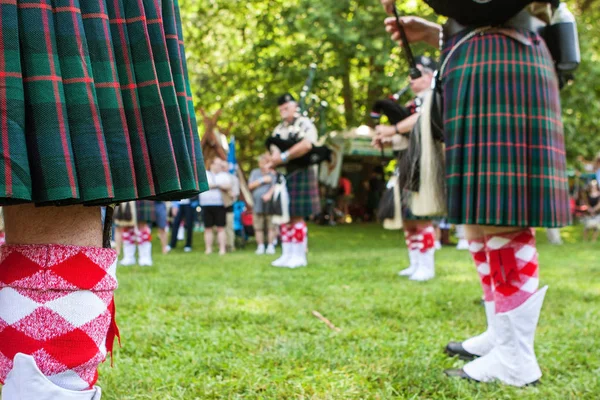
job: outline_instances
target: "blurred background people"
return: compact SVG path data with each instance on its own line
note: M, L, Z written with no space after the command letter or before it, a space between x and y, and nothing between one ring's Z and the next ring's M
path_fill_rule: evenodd
M275 254L275 249L274 245L275 237L275 232L273 228L271 210L268 209L268 204L272 198L274 185L276 178L276 173L268 168L268 154L263 154L259 159L259 167L251 171L248 186L252 193L254 205L253 212L253 219L254 231L257 244L256 255L271 254Z

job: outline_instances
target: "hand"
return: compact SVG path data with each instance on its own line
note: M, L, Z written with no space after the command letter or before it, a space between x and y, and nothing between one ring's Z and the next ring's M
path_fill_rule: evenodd
M396 132L396 127L393 125L377 125L375 128L376 135L385 137L389 136L393 136Z
M267 175L262 177L262 183L265 184L270 184L272 181L272 177L269 175Z
M266 194L262 196L262 200L265 202L267 202L271 200L272 198L272 193L266 193Z
M393 7L395 3L395 0L381 0L381 4L382 4L387 14L393 14Z
M273 169L282 164L283 163L281 159L281 157L279 153L272 155L270 159L267 163L267 168L269 169Z
M435 23L431 22L419 17L409 16L400 17L400 22L406 33L407 38L410 43L424 42L437 47L439 46L439 39L441 30L441 26ZM392 39L402 45L401 39L395 17L390 17L385 19L386 32L390 33Z

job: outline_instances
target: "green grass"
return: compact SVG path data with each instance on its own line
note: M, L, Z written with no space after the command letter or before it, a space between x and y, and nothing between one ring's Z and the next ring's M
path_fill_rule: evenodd
M310 267L291 271L268 266L272 258L255 256L251 247L225 257L204 255L201 235L196 236L194 253L184 253L179 249L164 257L156 249L153 268L119 268L120 287L117 293L117 314L124 346L115 352L115 367L103 364L99 384L104 389L103 399L492 399L600 399L600 274L599 245L580 244L576 227L564 231L565 245L557 248L547 244L543 232L539 233L542 284L550 285L537 334L536 349L543 374L541 386L519 389L496 384L476 384L446 378L442 372L444 368L460 367L463 362L445 357L442 350L448 340L465 338L482 331L485 322L483 308L478 304L481 291L469 254L448 247L437 253L437 277L433 282L413 283L395 274L407 264L406 250L399 234L369 224L327 228L311 226ZM310 314L316 309L343 330L336 334Z

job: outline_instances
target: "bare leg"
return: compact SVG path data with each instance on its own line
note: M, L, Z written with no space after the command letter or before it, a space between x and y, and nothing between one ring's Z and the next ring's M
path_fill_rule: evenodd
M227 235L226 231L224 227L218 227L217 230L219 249L219 254L222 255L226 254L227 239Z
M273 244L276 238L277 233L274 227L268 227L267 230L268 241L268 245L269 245Z
M205 230L204 234L205 246L205 254L211 254L214 240L214 236L213 229L212 227L207 227Z
M36 207L32 205L17 205L4 208L7 242L9 244L55 244L102 247L102 228L100 207L69 206L65 207Z
M262 230L256 230L255 233L256 241L259 246L262 245L264 245L264 231Z
M479 240L483 240L485 235L485 234L484 230L482 226L474 225L464 225L464 228L465 238L470 241Z
M592 237L592 242L597 242L598 238L600 235L600 229L596 229Z
M161 243L161 249L163 254L166 254L167 252L168 241L166 229L163 229L159 228L158 231L158 236Z
M115 239L114 237L115 243L115 249L118 257L119 256L120 256L123 243L123 228L121 227L116 227L115 230Z

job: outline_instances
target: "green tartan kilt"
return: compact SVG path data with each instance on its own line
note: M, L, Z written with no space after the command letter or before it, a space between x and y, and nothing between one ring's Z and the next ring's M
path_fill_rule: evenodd
M141 200L136 202L136 215L138 223L145 222L149 224L153 224L157 220L156 216L155 203L154 201Z
M295 217L308 217L316 215L321 212L321 208L318 183L318 178L312 166L308 168L297 170L286 175L286 184L290 201L290 216Z
M0 2L0 93L2 136L0 147L3 159L0 165L0 205L31 203L39 205L103 205L138 199L168 200L186 198L207 189L204 167L189 83L177 0L109 0L18 0Z
M523 30L520 41L500 33L487 33L475 36L460 46L449 61L443 75L444 105L444 124L446 139L446 171L448 187L448 217L450 223L485 225L529 227L558 227L570 224L569 198L564 140L558 84L553 61L543 40L539 35ZM453 36L446 45L445 54L461 38Z

